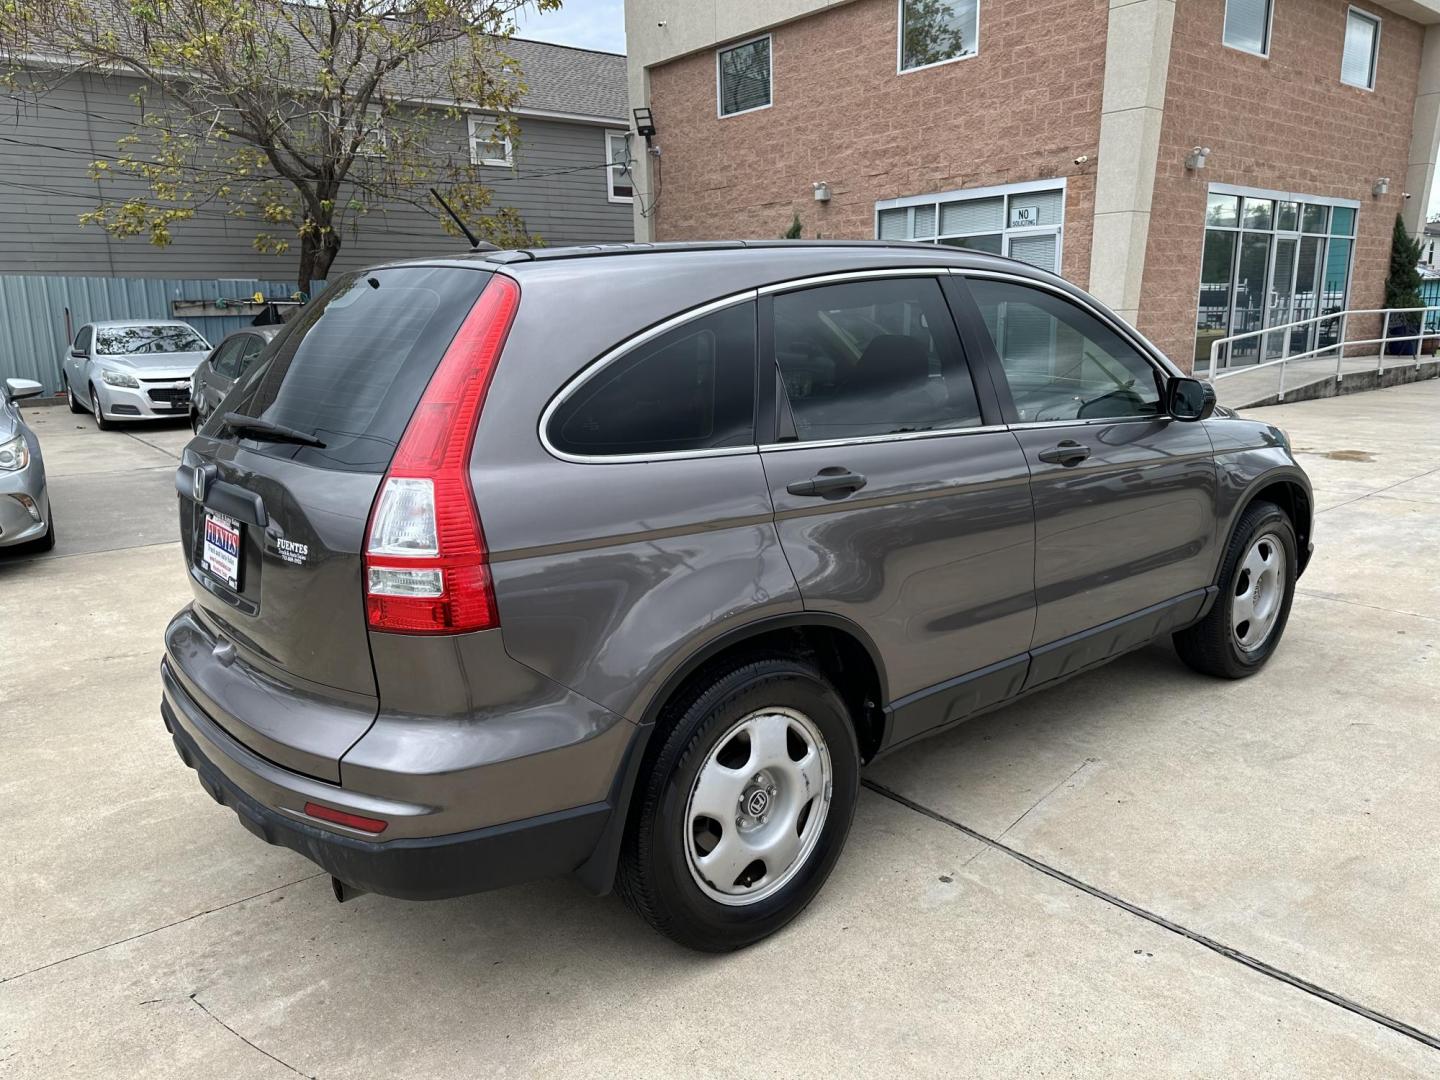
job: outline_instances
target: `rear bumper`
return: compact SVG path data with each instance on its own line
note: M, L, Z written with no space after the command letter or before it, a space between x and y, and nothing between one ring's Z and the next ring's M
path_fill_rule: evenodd
M376 841L313 824L283 804L299 798L350 806L357 805L353 792L285 770L250 752L202 714L163 664L161 714L182 761L196 772L204 789L218 802L232 809L246 829L267 842L295 850L350 886L380 894L413 900L436 899L484 891L524 881L576 872L596 892L608 891L624 815L612 813L612 807L626 805L634 769L622 768L606 800L464 832ZM637 761L645 738L637 737L627 758ZM384 818L384 808L375 802L371 811Z
M181 760L197 772L201 785L217 802L232 809L246 829L268 843L296 851L350 886L380 894L411 900L438 899L489 890L529 880L566 874L580 868L596 848L610 816L610 805L601 803L459 834L385 842L371 842L327 832L262 805L234 784L202 753L195 739L177 722L167 702L162 704L162 712Z

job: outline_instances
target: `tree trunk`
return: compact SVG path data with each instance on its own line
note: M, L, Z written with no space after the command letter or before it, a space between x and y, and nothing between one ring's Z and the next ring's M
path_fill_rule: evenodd
M301 237L301 250L297 286L308 298L312 296L312 285L314 281L326 279L342 245L339 235L332 228L318 234L314 231L305 231Z

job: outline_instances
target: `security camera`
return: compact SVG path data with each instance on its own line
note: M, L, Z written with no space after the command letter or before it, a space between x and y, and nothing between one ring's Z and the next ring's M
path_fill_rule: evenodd
M1084 165L1090 160L1089 156L1082 154L1074 159L1074 164L1079 165Z
M1403 192L1403 199L1408 201L1412 198L1412 194L1408 192Z

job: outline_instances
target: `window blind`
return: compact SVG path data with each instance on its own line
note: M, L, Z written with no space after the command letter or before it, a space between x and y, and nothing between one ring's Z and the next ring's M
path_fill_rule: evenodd
M771 104L770 38L766 37L719 52L719 75L720 111L723 116L765 106Z
M1271 0L1226 0L1224 28L1224 44L1258 53L1268 52L1268 33Z
M1374 88L1374 47L1378 26L1375 20L1354 10L1348 12L1341 73L1342 81L1358 87Z

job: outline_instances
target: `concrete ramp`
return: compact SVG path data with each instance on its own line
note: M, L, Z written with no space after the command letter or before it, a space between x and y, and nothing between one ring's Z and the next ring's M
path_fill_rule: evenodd
M1336 357L1317 357L1252 369L1236 368L1220 372L1214 383L1220 403L1233 408L1252 408L1334 396L1398 385L1437 377L1440 373L1440 360L1432 356L1416 358L1396 356L1346 356L1338 369Z

